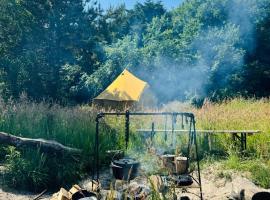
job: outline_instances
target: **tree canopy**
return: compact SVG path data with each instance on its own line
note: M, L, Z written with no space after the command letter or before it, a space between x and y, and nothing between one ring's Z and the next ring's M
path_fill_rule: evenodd
M79 0L40 0L36 1L26 0L0 0L0 94L5 99L19 97L21 93L26 93L29 98L38 101L45 99L52 100L65 104L72 104L88 102L109 85L112 81L125 67L149 83L160 103L175 100L186 100L195 97L217 100L240 95L245 96L268 97L270 93L270 59L268 55L270 48L270 2L266 0L259 1L247 0L186 0L173 10L166 10L161 1L147 0L143 3L138 3L131 9L126 9L125 5L111 7L107 10L102 10L101 6L94 0L83 1Z

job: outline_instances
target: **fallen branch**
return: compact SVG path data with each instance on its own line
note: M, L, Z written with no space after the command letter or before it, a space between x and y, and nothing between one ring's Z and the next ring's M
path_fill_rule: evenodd
M82 150L65 146L55 141L42 139L35 139L20 137L9 134L8 133L0 132L0 144L5 144L17 147L23 147L36 148L45 153L52 153L61 154L65 153L74 154L78 154L82 153Z

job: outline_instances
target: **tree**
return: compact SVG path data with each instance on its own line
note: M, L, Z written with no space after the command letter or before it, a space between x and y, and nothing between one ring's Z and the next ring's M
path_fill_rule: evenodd
M64 93L69 89L65 88L68 84L61 82L60 72L63 66L67 64L80 66L82 73L91 74L99 67L104 55L101 43L103 39L102 34L102 28L99 24L101 10L95 2L85 2L76 0L72 1L47 1L43 0L35 1L26 0L18 1L8 1L2 0L1 5L0 23L3 28L0 33L1 43L1 63L0 61L1 68L0 73L3 79L2 90L7 97L12 96L16 98L23 90L27 93L29 97L38 100L45 98L51 98L58 101L67 101L63 98L71 96ZM72 95L76 101L76 96Z

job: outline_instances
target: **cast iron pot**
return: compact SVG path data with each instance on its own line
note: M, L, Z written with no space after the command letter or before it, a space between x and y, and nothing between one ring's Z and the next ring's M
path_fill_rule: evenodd
M191 176L189 175L178 175L180 176L172 177L172 180L173 178L175 184L178 186L189 186L193 184L193 181Z
M252 200L266 200L270 199L270 193L268 192L259 192L255 194L254 194L252 198Z
M140 166L139 162L134 159L130 158L122 158L124 159L114 160L112 161L111 166L113 174L116 179L123 180L131 180L135 178L138 172L139 166Z
M97 196L96 194L92 192L88 192L87 190L83 189L79 191L78 191L72 195L72 200L97 200Z

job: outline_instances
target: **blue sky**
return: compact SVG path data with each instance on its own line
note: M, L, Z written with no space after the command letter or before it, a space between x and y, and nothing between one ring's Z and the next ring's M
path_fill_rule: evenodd
M110 5L116 6L120 4L125 3L126 7L129 9L133 7L136 2L138 2L142 3L146 0L98 0L100 3L102 7L102 8L106 10ZM168 9L174 8L178 6L183 0L162 0L164 6Z

